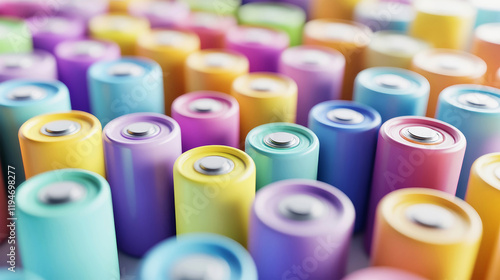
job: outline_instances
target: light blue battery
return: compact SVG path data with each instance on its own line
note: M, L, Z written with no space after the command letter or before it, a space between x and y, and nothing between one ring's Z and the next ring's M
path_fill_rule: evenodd
M96 116L104 127L109 121L120 116L132 113L147 112L164 114L163 74L160 65L154 61L146 58L124 57L116 60L97 62L90 67L88 71L88 81L90 100L91 113Z
M0 279L5 280L44 280L44 279L32 273L25 271L21 269L16 266L14 269L15 272L13 272L8 270L7 271L8 267L0 267Z
M467 141L467 145L458 185L456 196L464 199L466 192L470 170L474 161L481 156L489 153L500 152L500 89L477 85L455 85L445 89L440 93L437 107L436 118L452 125L459 129L464 135Z
M383 30L389 30L394 31L407 32L411 23L415 16L414 6L393 1L392 2L376 1L362 1L355 6L354 17L355 21L366 25L373 31L375 32Z
M257 272L255 264L249 253L238 243L226 237L213 234L188 234L177 237L173 237L164 241L153 248L145 255L139 267L138 280L162 280L166 279L173 280L200 279L235 280L258 280Z
M63 83L56 81L15 80L14 80L10 80L0 84L0 161L3 165L1 170L7 170L8 165L15 167L16 179L16 187L25 180L24 171L18 137L18 133L19 129L24 122L31 118L42 114L60 112L71 111L71 107L69 93L67 88Z
M470 2L477 7L477 12L475 24L475 28L483 24L500 22L500 2L496 0L474 0Z
M365 223L367 209L378 134L381 123L381 118L378 112L371 107L351 101L334 100L320 103L311 109L309 117L309 128L319 137L320 147L318 174L318 180L329 184L339 189L347 195L353 203L356 211L355 231L360 231Z
M419 74L412 71L399 68L387 67L374 67L363 70L356 76L354 89L353 100L362 104L368 105L378 111L382 119L382 123L392 118L402 116L425 116L429 97L430 87L429 83L426 78Z
M251 130L246 137L245 146L245 152L254 160L256 167L256 186L257 190L273 182L288 179L306 179L317 180L319 151L320 152L318 137L309 129L300 125L288 123L269 123L257 127Z

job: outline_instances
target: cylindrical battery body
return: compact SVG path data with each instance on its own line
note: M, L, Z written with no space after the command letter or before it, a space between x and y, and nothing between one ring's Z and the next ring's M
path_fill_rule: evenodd
M375 32L383 30L388 30L397 31L405 33L407 32L411 23L414 19L415 15L414 9L412 5L395 2L373 1L362 1L356 6L354 14L354 20L367 26L373 31Z
M32 35L34 48L44 50L54 54L55 47L60 43L69 40L83 39L86 31L85 23L79 19L51 16L53 17L36 17L30 18L27 22L27 24L30 29Z
M53 81L58 79L56 61L52 54L42 50L35 50L31 52L21 53L10 53L0 54L0 82L2 82L13 79L25 79Z
M177 28L190 31L198 35L201 49L220 49L224 48L225 37L229 30L237 26L237 22L234 16L229 16L231 15L224 16L217 13L197 12L192 12L187 18L177 24Z
M33 50L33 45L32 36L30 31L25 21L20 19L6 17L2 17L0 20L0 34L3 34L0 38L0 54L5 53L24 53L29 52ZM0 11L5 11L4 9L0 9ZM16 11L17 7L12 10Z
M154 0L152 1L139 1L131 3L128 7L128 13L136 17L147 18L152 28L173 28L177 26L189 16L189 6L185 3L177 1L166 1ZM137 42L141 42L140 38Z
M500 71L500 62L498 58L498 54L500 53L500 38L498 38L498 34L500 34L500 20L496 23L485 24L478 27L475 31L474 41L471 52L485 61L487 65L487 70L485 78L485 83L492 83L496 78L497 71Z

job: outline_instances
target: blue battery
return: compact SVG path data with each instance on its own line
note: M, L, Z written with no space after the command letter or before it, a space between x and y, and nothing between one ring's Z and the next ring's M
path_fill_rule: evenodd
M500 2L495 0L487 1L489 0L475 0L470 2L477 8L477 12L475 24L475 28L483 24L500 22Z
M394 31L407 32L411 23L415 17L414 7L412 5L394 2L384 1L361 1L356 6L354 13L354 20L365 25L375 32L383 30L389 30Z
M356 76L353 97L354 101L370 106L379 112L382 119L382 123L392 118L400 116L425 116L429 97L430 87L429 83L425 77L415 72L399 68L387 67L374 67L363 70Z
M91 111L100 121L103 127L111 120L120 116L132 113L148 112L164 114L163 75L160 65L152 60L144 58L126 57L114 60L97 62L88 69L88 82L90 99Z
M319 137L320 149L318 176L318 180L325 182L336 187L345 193L353 202L356 212L355 231L360 231L365 223L371 181L378 134L381 123L381 118L378 112L369 106L350 101L335 100L323 102L312 108L309 117L309 128Z
M500 89L477 85L454 85L443 90L439 96L436 118L452 125L459 129L465 136L467 141L467 145L458 185L456 196L464 199L466 192L470 170L474 161L481 156L489 153L500 152Z
M7 170L7 165L14 166L16 175L16 186L25 181L24 171L18 136L19 129L24 122L31 118L42 114L60 112L71 111L71 107L69 93L67 88L63 83L56 81L15 80L14 80L10 80L0 84L0 161L3 165L1 170Z
M257 280L257 272L255 264L249 253L238 243L226 237L213 234L188 234L168 239L159 244L150 250L143 259L139 267L138 280L161 280L165 279L176 280L196 279L239 280Z

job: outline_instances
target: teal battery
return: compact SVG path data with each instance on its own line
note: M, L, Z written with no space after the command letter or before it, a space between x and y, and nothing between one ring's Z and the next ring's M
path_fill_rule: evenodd
M16 214L17 240L24 269L48 280L88 280L105 279L116 280L120 279L110 186L104 178L93 172L76 169L61 169L40 174L31 178L19 186L16 197Z
M25 180L24 171L18 136L19 129L24 122L33 117L48 113L71 111L71 107L69 93L67 88L63 83L56 81L15 80L14 80L10 80L0 84L0 131L0 162L3 164L2 169L5 173L8 165L13 166L16 174L16 187Z
M367 105L378 111L382 119L382 123L392 118L402 116L425 116L429 97L430 87L429 83L426 78L419 74L409 70L399 68L387 67L374 67L363 70L356 76L354 89L353 100L359 103Z
M476 7L477 11L476 19L474 29L483 24L500 22L500 1L494 0L471 0L471 3Z
M92 114L96 116L104 127L110 121L120 116L132 113L139 113L144 112L164 114L163 74L160 65L154 61L146 58L130 57L124 57L116 60L97 62L90 67L87 73L87 77L90 99L90 110Z
M37 275L24 270L20 269L14 265L14 267L10 266L8 267L0 267L0 279L5 280L45 280ZM9 261L6 262L9 263ZM8 269L11 268L12 267L12 269ZM15 259L14 262L15 264Z
M317 179L319 151L320 152L318 137L309 129L300 125L288 123L270 123L256 127L248 133L245 143L245 152L254 160L256 167L256 188L258 190L271 183L282 180L289 179Z

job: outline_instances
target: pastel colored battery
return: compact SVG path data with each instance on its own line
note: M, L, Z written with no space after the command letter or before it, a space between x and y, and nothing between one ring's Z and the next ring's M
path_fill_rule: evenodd
M190 12L189 7L186 3L178 2L171 2L155 0L153 1L139 1L131 3L128 8L128 13L136 17L147 18L150 23L152 28L172 28L176 26L188 17Z
M249 69L249 62L247 58L241 54L232 51L219 49L213 49L209 50L204 50L193 53L187 57L185 73L186 83L185 90L188 92L205 90L210 91L216 91L228 94L230 94L234 80L238 77L248 73Z
M240 244L228 238L218 235L204 233L206 234L191 234L169 239L159 244L150 251L141 262L139 267L138 280L159 280L167 278L172 280L197 279L257 280L257 273L255 264L250 255Z
M32 35L33 44L34 48L44 50L54 54L54 50L56 45L64 41L71 40L82 39L85 35L86 31L86 27L84 22L78 19L74 19L62 17L34 17L26 21L29 27Z
M15 194L15 184L8 184L9 183L14 183L13 181L7 179L15 179L15 169L10 168L12 170L2 168L2 171L0 171L0 231L0 244L7 240L10 235L13 234L12 241L15 237L15 228L11 232L11 227L7 227L8 223L8 205L7 198L8 190ZM3 170L6 174L5 177L2 173ZM9 255L7 261L10 262L10 257ZM4 185L4 181L6 181L8 185ZM14 172L9 174L8 171ZM14 256L14 263L15 261L15 254ZM0 166L2 166L1 163L0 161Z
M354 79L359 72L364 69L365 52L373 32L367 26L354 22L325 19L309 21L305 26L304 33L304 45L317 45L335 49L343 54L346 60L345 73L341 98L345 100L351 100L353 91Z
M473 29L476 13L474 7L468 1L445 0L441 1L427 0L417 0L414 4L416 12L415 17L409 29L409 35L429 42L433 47L438 48L457 49L462 50L467 47L470 34Z
M346 194L355 206L356 214L355 232L361 230L365 224L368 201L376 148L378 131L381 125L381 117L375 110L368 106L348 101L338 101L324 101L311 109L308 127L319 137L320 148L318 180L333 185Z
M164 100L162 70L159 64L147 58L131 57L124 57L119 59L108 61L102 61L92 64L88 71L88 85L89 89L91 113L97 117L104 126L114 118L130 113L147 112L164 114Z
M411 70L424 76L430 82L430 93L426 116L429 117L434 117L437 106L439 94L447 87L457 84L482 84L487 68L486 63L478 57L466 52L446 49L428 49L419 53L413 58Z
M173 166L176 159L182 154L181 141L181 133L179 125L171 118L160 114L144 113L135 113L120 117L107 124L103 131L103 137L107 178L111 188L117 234L117 243L120 250L130 255L141 257L156 244L167 238L175 235L175 213L173 187Z
M173 101L181 95L187 92L185 88L186 79L185 74L185 65L187 57L200 49L200 41L196 34L191 32L187 32L170 29L156 29L149 33L141 35L139 38L137 48L137 55L149 58L157 62L161 67L163 74L164 104L164 108L167 115L171 115L171 106Z
M139 36L150 31L150 25L148 20L144 18L138 18L126 15L118 14L107 14L103 15L99 15L92 18L89 22L89 30L90 36L94 39L107 40L115 42L120 46L122 55L130 56L135 54L135 47Z
M277 2L291 4L300 7L306 14L307 18L309 18L310 14L310 10L312 3L315 0L277 0Z
M181 155L174 164L174 187L176 222L177 235L199 232L208 232L223 235L232 239L245 246L247 242L248 228L250 213L250 208L255 195L255 186L256 182L255 165L251 157L236 148L225 146L204 146L189 150Z
M471 2L477 10L476 19L474 29L483 24L500 22L500 2L488 0L473 0L469 2Z
M296 118L297 98L297 94L298 90L297 85L293 80L285 75L261 72L257 72L241 76L236 79L233 84L232 94L236 99L240 106L240 139L243 140L252 129L263 124L275 122L282 122L295 123Z
M6 17L0 17L0 53L22 53L29 52L33 50L33 45L32 36L30 31L24 20Z
M372 237L376 208L382 198L392 191L405 188L422 187L443 191L450 194L455 195L466 148L466 138L458 129L442 121L424 117L403 116L394 118L387 121L382 125L378 135L377 147L373 172L367 220L367 229L365 235L365 247L368 251L371 247Z
M429 97L430 87L429 82L421 75L406 69L387 67L374 67L361 71L356 78L355 83L353 100L362 104L370 106L379 112L382 118L382 123L392 118L402 116L425 116Z
M49 2L44 2L29 0L4 0L0 2L0 15L2 16L23 19L31 18L42 13L50 13L54 12L53 7L49 5Z
M223 16L228 15L235 15L235 14L240 6L242 1L240 0L229 0L221 2L217 0L180 0L180 1L188 4L191 10L196 12L199 11L206 12Z
M67 0L58 4L60 5L57 9L56 15L68 18L78 19L82 21L86 24L86 28L88 27L88 23L91 18L99 15L104 14L108 11L109 5L109 1L101 0Z
M371 262L373 266L388 266L405 270L420 275L429 279L470 279L476 259L482 234L482 224L480 216L470 205L453 195L436 190L419 188L410 188L395 191L383 198L378 207L377 212Z
M283 51L289 47L289 39L287 34L281 31L266 28L249 26L240 26L232 29L226 34L225 48L234 51L238 52L246 56L249 61L249 72L277 72L280 58Z
M177 27L180 29L190 31L196 33L200 39L201 49L222 49L224 48L226 33L237 25L237 20L232 16L225 16L204 12L192 12L185 20L180 22Z
M343 280L427 280L427 279L418 275L403 270L390 267L370 267L368 268L361 269L347 275Z
M500 22L494 23L486 24L482 25L475 29L474 44L473 42L472 53L479 57L485 61L487 65L487 70L485 79L488 84L495 80L497 71L500 69L500 63L498 60L498 53L500 53L500 39L497 34L500 34Z
M138 2L142 2L147 0L107 0L107 1L109 4L109 8L108 8L110 13L116 13L125 14L128 12L129 6L133 3Z
M238 11L238 23L245 25L250 25L267 27L272 28L286 32L289 37L291 46L301 45L302 41L302 33L306 18L305 12L300 8L294 5L283 3L270 3L266 2L264 3L253 3L242 5Z
M239 105L235 98L227 94L217 92L205 91L187 93L177 98L172 105L172 117L177 121L181 128L183 151L187 151L196 147L211 145L221 145L239 148L240 140L239 141L240 112Z
M57 62L58 74L59 80L63 82L69 89L73 109L88 112L91 110L90 105L89 90L87 80L87 72L91 65L100 61L113 60L120 58L120 49L118 45L112 42L102 41L87 39L81 39L62 42L55 48L54 52Z
M17 237L24 269L39 275L44 279L119 279L120 275L114 225L111 194L109 185L104 178L95 173L78 169L64 169L41 174L27 181L20 186L16 194ZM79 256L76 262L74 256Z
M327 0L311 0L311 4L310 11L312 19L319 19L326 18L348 20L352 20L354 15L355 8L361 0L339 0L335 1Z
M25 122L21 127L19 131L19 139L25 173L28 179L38 174L52 170L71 168L76 168L83 169L94 172L104 177L105 171L101 126L97 118L88 113L79 111L71 111L72 112L46 114L34 117Z
M283 53L280 60L279 68L279 72L291 78L297 83L298 89L297 116L296 123L307 127L309 112L313 106L324 101L336 99L340 100L346 60L340 52L325 47L315 46L299 46L290 48Z
M312 180L291 179L273 183L257 193L251 212L249 238L249 250L256 263L260 279L290 279L307 277L318 280L341 279L345 274L348 250L351 238L355 216L354 208L348 197L339 190L328 184Z
M354 20L368 26L373 31L390 30L402 32L407 32L408 29L415 16L414 8L410 5L400 3L386 2L365 1L358 4L355 9L354 16Z
M31 52L21 53L8 53L0 54L0 82L15 79L31 79L52 81L57 80L57 68L56 61L53 55L43 50L35 50Z
M18 135L18 132L23 123L33 117L44 114L50 113L70 111L71 107L68 90L66 86L60 82L56 81L48 82L29 80L14 80L4 82L0 84L0 130L4 131L0 135L0 156L2 164L2 170L4 173L10 170L15 172L15 185L16 187L25 180L23 164ZM5 176L5 185L10 180ZM12 165L12 170L7 167Z
M18 268L15 269L15 273L14 273L6 268L5 270L0 271L0 278L4 280L28 280L26 279L33 280L43 280L43 279L32 273Z

